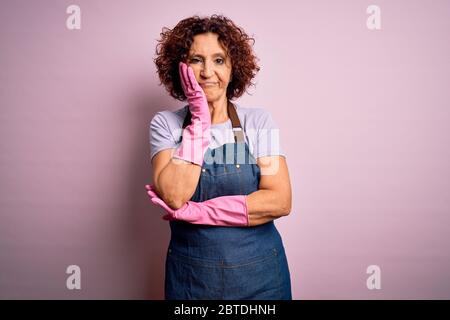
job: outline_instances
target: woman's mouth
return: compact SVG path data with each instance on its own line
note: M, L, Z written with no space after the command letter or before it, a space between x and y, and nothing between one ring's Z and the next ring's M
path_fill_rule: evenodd
M201 86L204 87L212 87L217 85L219 83L215 82L209 82L205 83L202 83Z

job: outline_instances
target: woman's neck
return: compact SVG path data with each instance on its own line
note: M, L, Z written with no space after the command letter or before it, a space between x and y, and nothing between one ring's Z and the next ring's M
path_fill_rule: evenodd
M211 116L211 124L215 124L222 123L228 120L229 119L227 109L228 104L228 100L226 99L224 100L216 101L209 103L208 103Z

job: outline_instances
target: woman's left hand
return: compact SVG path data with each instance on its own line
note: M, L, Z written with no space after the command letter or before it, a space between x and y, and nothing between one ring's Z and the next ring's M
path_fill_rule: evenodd
M241 195L221 196L200 202L190 201L186 202L181 208L174 210L167 205L156 193L154 187L150 185L146 185L147 192L150 197L152 202L166 210L167 214L162 218L166 220L182 220L190 223L197 224L224 226L249 226L248 210L246 200L247 195Z

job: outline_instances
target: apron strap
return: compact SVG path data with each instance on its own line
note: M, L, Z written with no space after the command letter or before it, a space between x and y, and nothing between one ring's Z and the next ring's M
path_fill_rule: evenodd
M235 140L236 143L241 142L245 142L244 137L243 130L238 116L236 110L235 106L230 102L228 100L228 107L227 105L228 115L231 120L232 124L232 128Z
M228 102L227 109L229 118L230 118L232 124L232 128L235 139L235 142L243 142L245 141L242 127L238 116L236 111L236 107L229 101ZM187 107L187 111L183 124L183 129L191 123L191 114L189 108L190 107ZM180 140L181 142L182 137L182 135Z

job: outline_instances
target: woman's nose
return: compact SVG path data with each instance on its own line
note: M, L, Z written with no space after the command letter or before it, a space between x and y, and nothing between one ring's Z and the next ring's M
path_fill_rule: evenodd
M209 62L205 62L201 70L201 74L203 77L208 78L212 76L213 72L213 67Z

